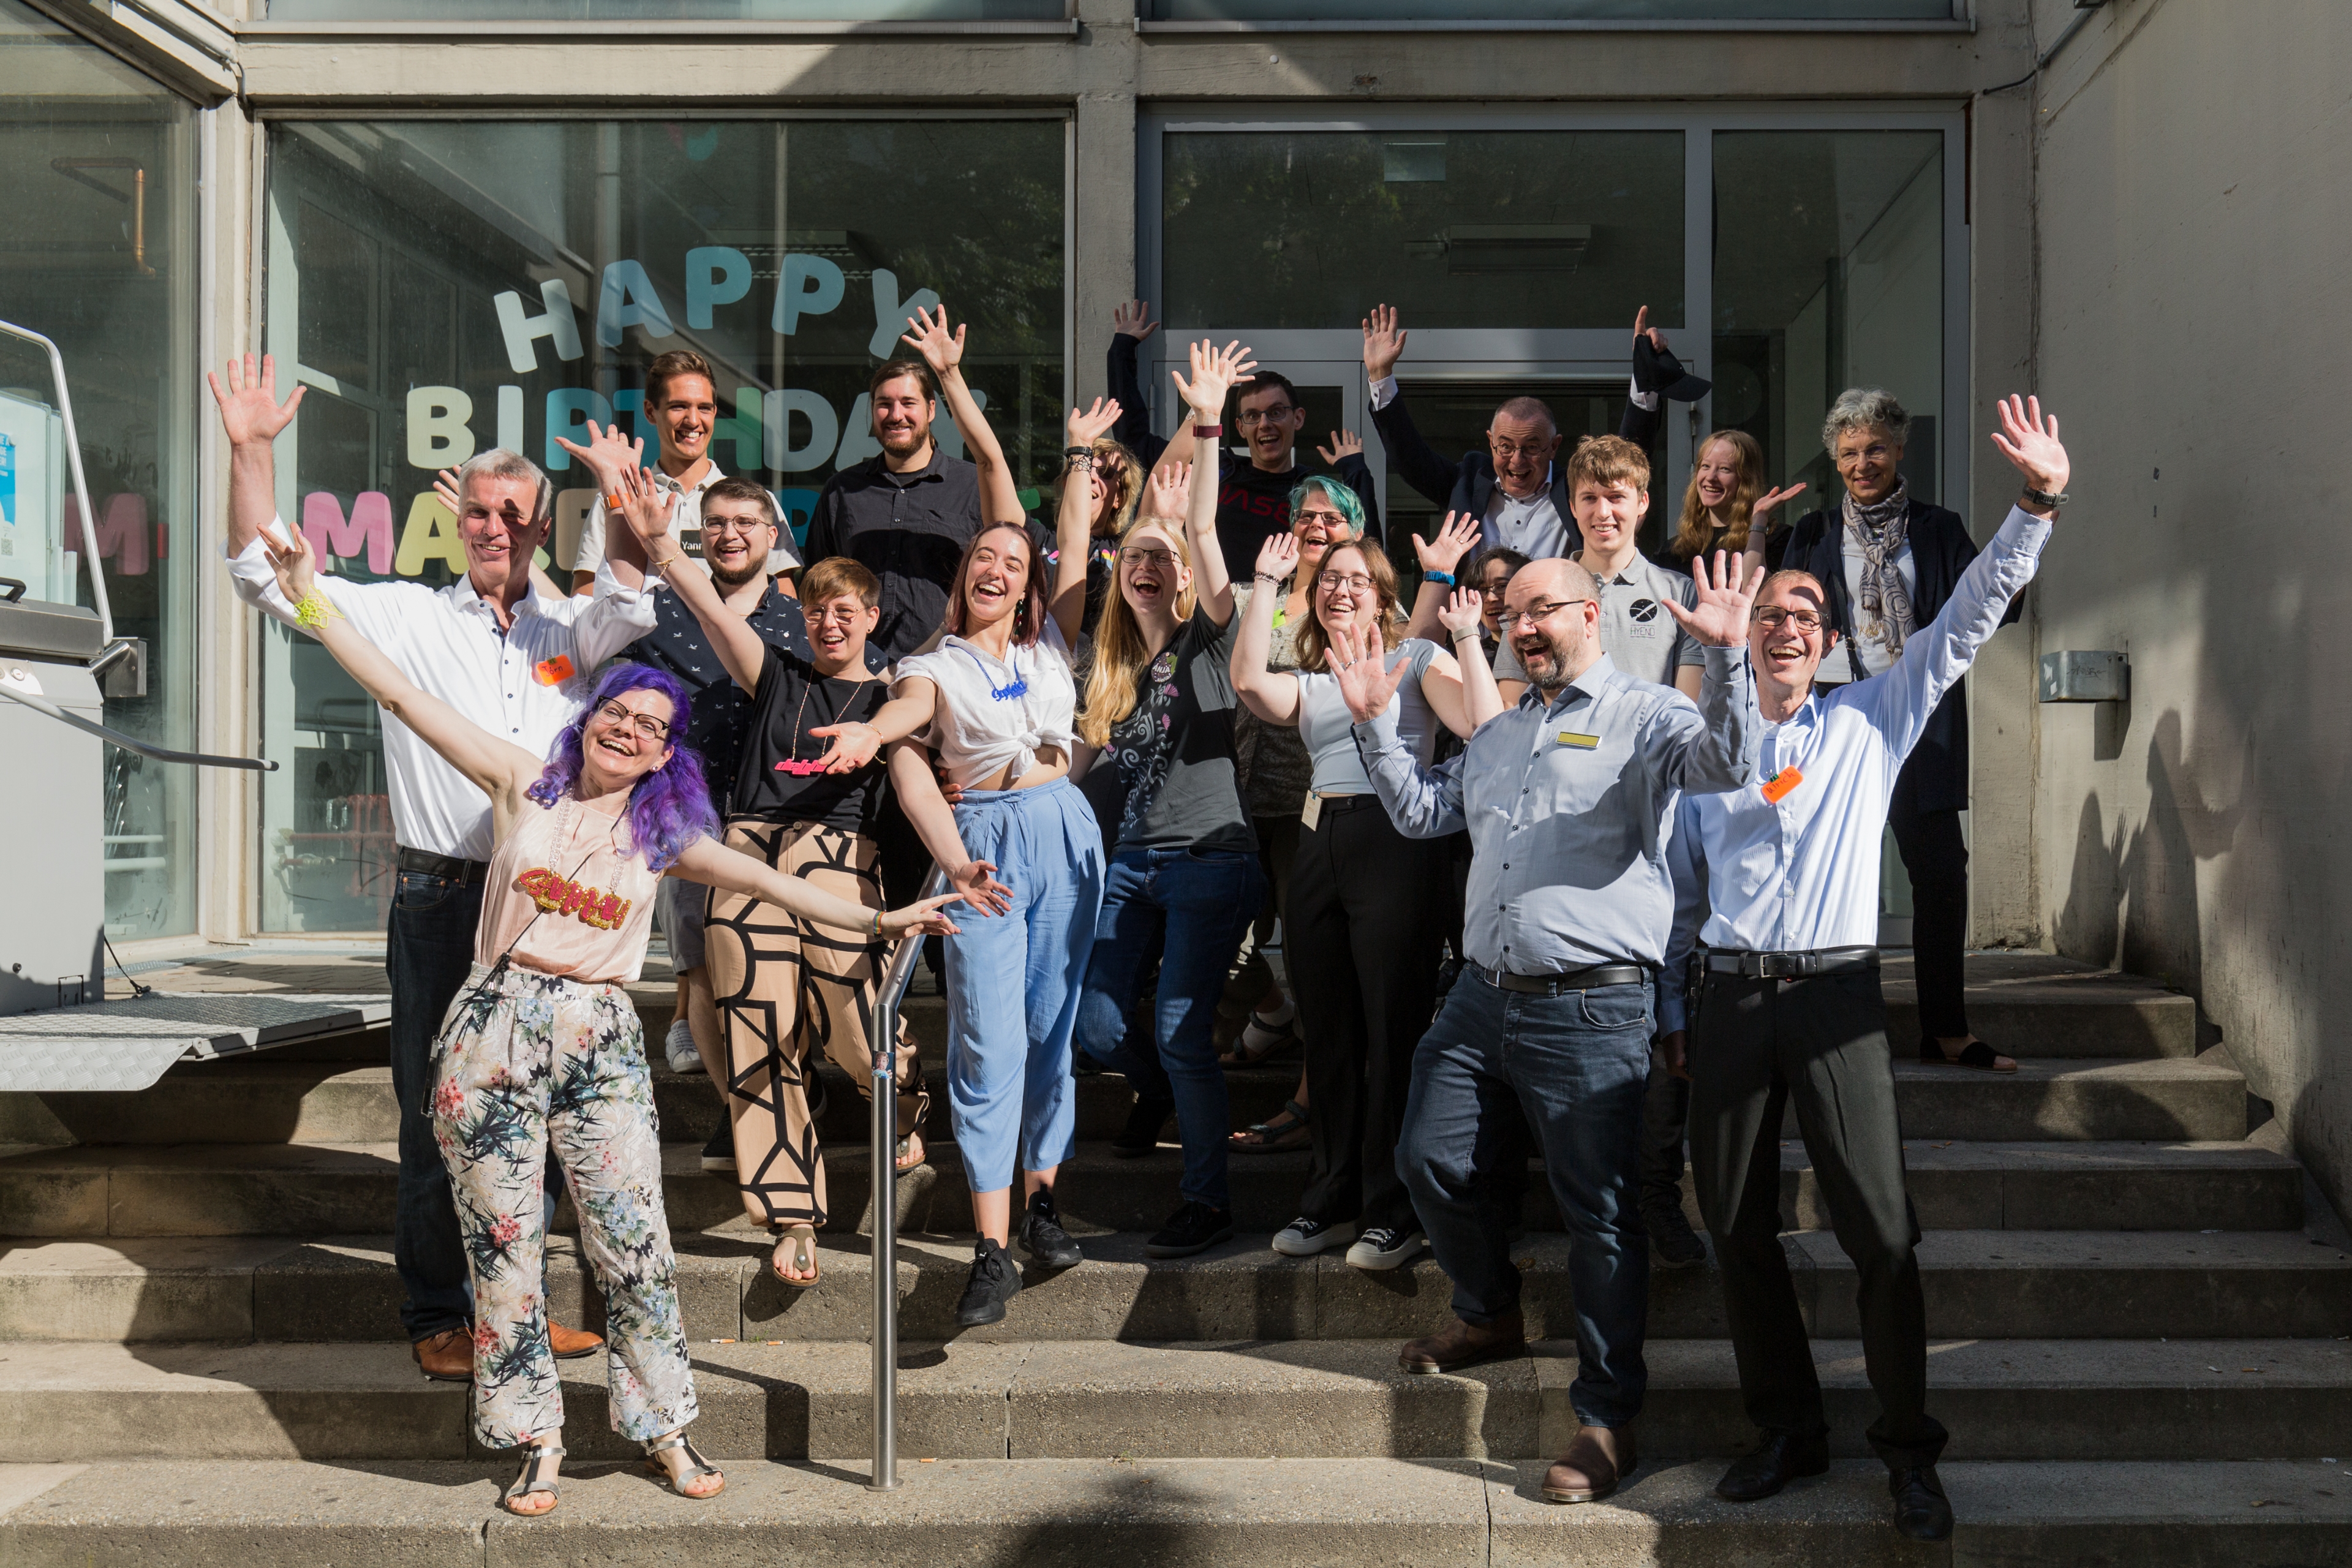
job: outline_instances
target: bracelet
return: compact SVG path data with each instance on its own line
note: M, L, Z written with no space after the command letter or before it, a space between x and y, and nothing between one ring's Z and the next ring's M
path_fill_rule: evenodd
M1253 574L1255 581L1265 583L1273 585L1279 586L1285 579L1264 572L1257 572Z
M1066 447L1064 450L1064 457L1070 458L1083 455L1091 456L1093 449L1090 446L1077 445Z
M1438 583L1449 587L1457 586L1456 577L1450 572L1429 571L1423 574L1423 582L1427 583Z
M603 495L602 501L609 512L621 512L625 507L625 499L618 491Z
M346 617L314 586L294 607L297 624L314 632L321 627L330 617L340 619Z
M669 567L678 560L684 558L685 552L680 551L666 558L652 561L651 564L656 571L666 573Z
M1066 454L1066 463L1068 468L1075 470L1082 468L1092 469L1096 459L1091 452Z
M2053 494L2029 486L2024 488L2023 494L2025 500L2040 507L2055 510L2066 504L2072 498L2063 491Z
M1467 641L1481 637L1481 628L1475 623L1467 627L1453 630L1452 640L1457 643Z
M870 934L877 937L880 936L882 932L883 911L877 910L874 914L872 929Z
M1192 427L1192 434L1197 438L1206 439L1221 437L1224 428L1220 422L1210 424L1194 423Z

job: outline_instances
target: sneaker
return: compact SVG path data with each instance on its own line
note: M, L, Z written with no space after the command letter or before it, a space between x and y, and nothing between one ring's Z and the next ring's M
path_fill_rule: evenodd
M1651 1246L1654 1260L1657 1267L1672 1269L1686 1268L1704 1262L1706 1255L1705 1247L1689 1224L1679 1204L1664 1200L1644 1204L1642 1210Z
M1216 1244L1230 1239L1234 1233L1231 1210L1218 1209L1198 1201L1187 1201L1145 1245L1147 1258L1171 1258L1193 1256Z
M1110 1141L1111 1152L1117 1157L1132 1159L1148 1155L1159 1149L1161 1133L1176 1110L1172 1103L1139 1098L1130 1110L1125 1128Z
M1363 1230L1346 1254L1346 1263L1357 1268L1371 1270L1394 1269L1428 1248L1425 1235L1419 1231L1402 1231L1394 1227L1375 1226Z
M1072 1267L1085 1260L1081 1249L1060 1225L1052 1190L1042 1188L1034 1194L1016 1227L1016 1239L1036 1264L1058 1269Z
M682 1073L701 1071L701 1059L692 1037L690 1027L687 1020L680 1018L673 1021L666 1035L665 1047L667 1063L672 1071Z
M707 1173L725 1174L731 1179L738 1175L731 1118L723 1115L716 1131L704 1146L700 1156L701 1169Z
M1277 1253L1293 1257L1308 1257L1352 1241L1358 1233L1354 1221L1321 1222L1301 1216L1273 1237L1272 1247Z
M992 1239L984 1237L978 1241L968 1283L957 1307L956 1319L959 1326L968 1328L997 1322L1005 1318L1006 1303L1023 1289L1022 1278L1008 1254Z

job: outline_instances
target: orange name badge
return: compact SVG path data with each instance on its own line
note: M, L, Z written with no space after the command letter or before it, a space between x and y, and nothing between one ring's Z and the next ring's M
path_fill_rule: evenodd
M575 672L573 664L568 656L558 655L538 664L534 668L534 676L541 685L553 687L572 677Z
M1802 783L1802 774L1795 766L1785 767L1779 774L1761 785L1761 795L1766 802L1777 805Z

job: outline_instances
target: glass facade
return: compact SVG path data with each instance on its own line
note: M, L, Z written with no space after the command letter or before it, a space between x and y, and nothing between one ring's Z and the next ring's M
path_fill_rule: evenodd
M192 566L197 560L193 509L197 284L194 112L184 100L14 0L0 0L0 205L10 216L0 236L0 318L50 337L62 353L117 635L145 639L149 655L146 695L106 701L108 723L174 750L191 747L194 719ZM65 447L59 399L46 356L19 340L0 336L0 576L26 582L27 596L93 605L90 568ZM104 749L107 933L118 939L191 931L195 904L193 772Z
M1953 0L1348 0L1335 6L1329 0L1143 0L1146 16L1155 20L1327 21L1335 19L1441 25L1472 22L1619 21L1678 21L1710 22L1952 20L1957 14Z
M722 19L754 21L911 21L1060 20L1066 16L1064 0L269 0L268 14L272 20L329 21L407 19L592 21L613 20Z
M350 576L446 584L465 568L452 521L430 493L434 471L495 445L519 448L549 468L559 490L552 561L567 564L593 491L552 439L595 418L652 438L640 409L644 365L660 352L692 347L719 368L720 423L711 451L720 468L761 479L803 531L819 489L835 468L872 457L866 385L911 307L941 302L970 331L965 370L1025 486L1057 472L1064 392L1066 124L1060 120L829 121L299 122L269 128L268 342L312 390L278 451L280 506ZM262 929L352 931L383 924L392 847L375 710L316 647L273 624L265 634L264 752L287 765L264 780Z

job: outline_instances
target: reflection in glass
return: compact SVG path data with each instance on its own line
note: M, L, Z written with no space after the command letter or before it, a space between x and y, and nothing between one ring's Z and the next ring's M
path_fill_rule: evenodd
M1146 15L1156 20L1360 20L1412 22L1594 20L1948 20L1956 16L1953 0L1347 0L1336 5L1329 0L1145 0ZM274 15L287 1L277 0Z
M582 21L691 19L726 19L750 21L906 21L1062 20L1066 14L1064 0L268 0L269 19L313 21L407 19Z
M1623 328L1644 303L1668 325L1683 319L1683 137L1680 132L1173 132L1163 139L1163 286L1169 328L1353 329L1374 302L1397 304L1408 327Z

